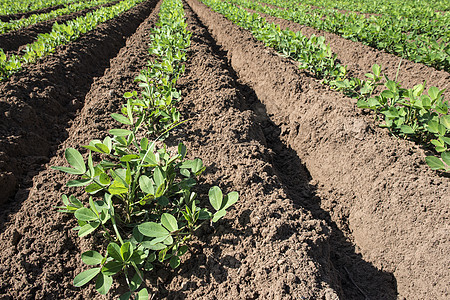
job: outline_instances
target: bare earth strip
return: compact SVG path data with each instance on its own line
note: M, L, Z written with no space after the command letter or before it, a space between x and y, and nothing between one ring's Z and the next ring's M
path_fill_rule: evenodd
M285 142L287 147L295 150L299 158L307 167L322 199L321 207L330 213L332 220L344 230L348 226L349 238L353 241L364 260L371 263L380 270L393 274L400 298L424 298L445 299L449 292L447 267L449 263L448 220L450 197L448 193L450 182L448 178L439 176L428 169L424 162L425 152L410 142L396 139L374 125L370 117L364 115L357 109L353 100L344 98L341 94L330 91L316 81L299 72L293 62L282 58L253 40L249 33L239 29L221 16L212 12L196 1L192 0L190 4L221 46L228 51L228 56L239 77L253 89L272 120L281 130L281 140ZM388 288L386 296L376 287L381 285L359 270L356 262L351 268L346 267L356 284L363 287L370 298L381 299L392 298ZM338 261L352 261L352 257L339 257ZM436 83L443 79L434 78Z

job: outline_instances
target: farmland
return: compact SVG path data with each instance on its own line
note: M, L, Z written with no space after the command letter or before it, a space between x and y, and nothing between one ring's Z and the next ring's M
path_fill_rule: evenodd
M10 0L0 0L0 288L0 299L117 299L222 299L449 299L450 117L450 81L449 6L447 1L273 0L96 0L82 1L28 0L14 6Z

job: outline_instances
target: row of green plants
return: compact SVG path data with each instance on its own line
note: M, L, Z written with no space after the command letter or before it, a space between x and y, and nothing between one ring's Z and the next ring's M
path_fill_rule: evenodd
M57 46L67 44L77 39L82 35L92 30L100 24L116 17L122 13L127 11L145 0L124 0L110 7L102 7L85 15L69 21L64 24L55 23L51 32L38 35L36 41L30 44L26 45L23 56L14 54L6 55L4 51L0 48L0 81L6 79L23 68L24 65L34 63L39 59L54 52Z
M46 8L58 5L62 5L74 2L77 0L19 0L21 1L13 0L0 0L0 15L7 15L17 13L24 13L32 11Z
M72 13L76 12L96 6L106 4L110 2L117 1L115 0L91 0L89 1L83 1L70 4L62 8L48 12L49 13L34 14L26 18L22 18L17 20L12 20L8 22L0 22L0 34L1 34L27 27L31 25L49 20Z
M371 47L388 52L412 61L425 64L435 68L450 71L450 33L447 28L450 21L450 13L437 16L431 21L427 19L421 20L415 17L405 18L387 15L367 17L356 13L344 13L334 10L322 10L312 9L308 6L299 6L296 0L281 1L277 0L263 0L263 2L280 7L276 9L254 1L238 1L241 6L276 17L281 18L314 28L337 34L349 40L360 42Z
M219 187L213 186L206 197L200 196L194 191L198 176L206 169L201 159L186 159L187 147L181 143L171 152L163 140L173 128L183 123L175 105L182 98L176 87L177 80L184 71L184 64L192 35L187 29L181 0L165 0L161 6L159 23L152 29L149 53L152 57L147 67L140 72L135 81L139 83L140 93L134 91L123 94L126 101L120 112L110 115L120 126L109 131L109 135L102 140L93 140L85 147L88 151L87 162L78 150L69 147L64 153L70 167L53 167L54 169L79 176L66 184L70 187L84 187L84 202L73 195L63 195L64 205L59 208L63 212L73 214L79 225L75 229L80 237L95 234L104 238L104 242L81 254L81 260L92 268L78 274L74 280L74 285L79 288L95 279L95 289L101 294L107 294L118 275L123 275L130 290L118 299L149 299L149 290L143 286L144 274L168 265L175 270L181 263L181 258L188 250L188 242L200 226L217 222L238 199L238 192L232 192L224 195ZM212 212L205 206L209 202Z
M402 88L399 82L390 79L381 73L381 66L375 64L372 69L373 73L366 73L366 81L348 76L347 67L340 64L323 36L313 36L309 38L298 32L293 32L289 30L281 30L278 25L268 22L257 14L253 14L231 3L218 0L201 0L208 6L239 26L251 31L254 37L282 54L299 62L299 68L307 71L316 78L351 97L358 99L358 107L375 111L378 118L383 122L381 126L386 127L396 136L412 139L426 146L430 151L434 151L438 156L433 155L426 158L426 162L432 169L450 171L449 147L450 143L450 129L449 104L442 95L444 91L432 86L425 92L425 83L418 85L411 89ZM235 0L234 3L239 4L246 0ZM375 90L383 90L378 95Z
M450 2L446 0L416 0L412 1L396 0L343 0L339 1L329 0L303 0L298 2L304 5L310 5L325 8L331 8L352 11L364 13L381 14L385 15L386 14L400 16L416 16L420 18L422 17L435 15L436 13L450 10Z

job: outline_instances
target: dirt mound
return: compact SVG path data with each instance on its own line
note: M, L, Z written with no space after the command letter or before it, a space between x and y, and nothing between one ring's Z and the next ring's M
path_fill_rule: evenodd
M318 217L326 210L338 228L342 230L349 241L354 243L356 253L361 254L362 259L347 253L337 243L332 251L333 263L343 279L361 288L358 297L344 292L345 298L359 298L363 292L370 298L381 299L393 298L392 289L396 289L400 298L424 298L445 299L448 295L448 281L449 245L446 229L448 225L450 180L428 169L424 162L425 153L411 142L395 139L374 124L370 116L365 116L355 105L354 101L328 89L298 70L294 62L283 58L254 41L249 33L240 29L219 15L193 0L188 1L219 43L228 51L228 56L239 77L252 88L263 106L256 109L267 113L271 120L280 130L280 139L287 149L294 150L299 161L305 165L317 187L321 210L311 212ZM361 262L365 262L388 275L379 277L380 281L365 272ZM290 179L291 184L295 183L294 177ZM346 273L352 274L346 279Z

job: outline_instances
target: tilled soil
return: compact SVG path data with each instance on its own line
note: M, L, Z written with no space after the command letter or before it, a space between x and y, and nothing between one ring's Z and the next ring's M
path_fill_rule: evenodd
M90 12L99 8L103 6L111 6L117 3L119 1L114 1L104 5L100 5L62 16L46 21L34 24L25 28L5 33L0 35L0 48L7 52L17 52L14 54L20 54L21 47L30 43L34 42L38 35L42 33L46 33L51 31L53 24L56 22L60 24L65 23L70 20L76 19L77 17L85 15Z
M444 299L449 296L448 284L449 246L448 237L449 179L429 170L423 161L424 151L410 142L392 138L356 107L354 101L328 89L296 68L295 63L278 55L255 40L246 32L195 0L188 0L185 6L188 28L193 34L185 73L179 81L183 99L179 107L184 119L193 118L173 133L168 142L175 145L181 140L187 145L189 158L200 157L208 167L201 177L198 192L204 196L211 185L219 185L226 193L235 190L240 193L240 201L215 228L203 226L191 244L191 250L177 271L169 271L159 267L147 281L156 299ZM81 289L72 286L73 277L85 268L80 259L80 253L96 245L96 238L79 239L70 229L76 225L72 217L55 212L62 194L76 191L63 186L68 180L66 175L49 169L53 165L65 165L64 150L68 147L78 148L95 138L103 138L108 130L116 125L109 116L123 104L122 93L138 88L132 80L146 64L150 30L157 20L159 8L155 1L147 1L123 16L112 21L77 42L57 50L55 55L0 84L0 141L2 189L0 215L0 299L104 299L95 293L92 285ZM110 299L123 289L115 284Z

